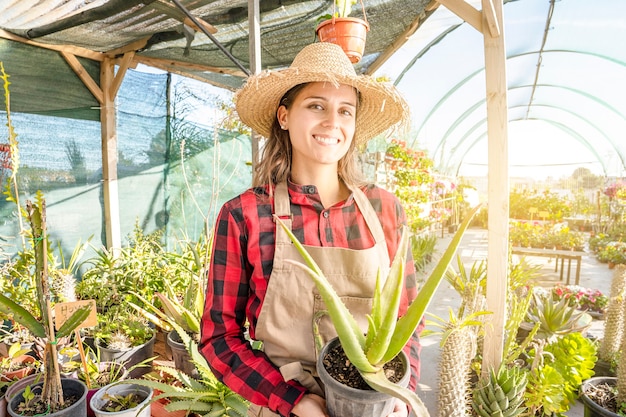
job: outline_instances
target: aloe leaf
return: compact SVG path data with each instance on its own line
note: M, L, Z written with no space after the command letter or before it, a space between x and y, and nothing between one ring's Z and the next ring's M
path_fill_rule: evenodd
M399 319L393 336L389 345L388 349L383 358L383 362L387 362L394 358L406 344L418 326L444 275L458 247L465 232L474 216L482 206L479 204L473 209L460 225L443 255L427 280L409 307L406 314Z
M3 294L0 294L0 312L8 316L12 316L15 321L28 329L35 337L45 338L46 334L44 326L27 310Z
M400 241L386 281L382 290L380 304L383 310L381 320L374 339L367 351L367 356L370 363L377 365L382 361L395 330L403 287L406 256L408 249L409 238L408 229L404 226Z
M377 274L376 282L375 286L373 302L371 314L367 316L368 322L368 330L366 335L365 350L367 351L373 342L375 338L377 332L380 327L382 321L381 292L381 271L379 267Z
M75 311L63 324L56 333L56 338L61 338L67 336L72 333L75 329L89 317L91 310L91 306L83 306Z
M421 417L428 417L429 413L426 407L416 393L395 383L390 382L385 375L383 370L373 373L361 373L362 376L366 383L376 391L388 394L403 401L411 407L416 416Z

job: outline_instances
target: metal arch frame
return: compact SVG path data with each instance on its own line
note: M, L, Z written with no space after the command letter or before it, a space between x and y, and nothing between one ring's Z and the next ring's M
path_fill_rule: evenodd
M619 157L623 167L626 169L626 158L613 140L605 131L596 124L578 113L561 106L553 106L549 104L535 104L532 106L543 107L550 107L567 113L584 122L595 130L599 132L612 147ZM594 96L589 94L582 90L574 89L570 87L540 84L541 87L563 89L580 95L596 103L622 119L626 124L626 116L610 105ZM448 141L449 136L452 135L452 131L462 122L467 119L470 113L474 111L482 105L485 100L483 99L470 106L466 112L453 123L443 136L433 152L433 158ZM484 116L472 129L455 142L455 148L461 143L482 124L486 123L486 119ZM521 118L517 119L513 119L513 121L524 120L545 120L541 118ZM508 89L513 90L533 87L530 85L526 85ZM527 106L521 103L520 105L508 107L513 109ZM594 149L587 142L585 146L590 149ZM441 162L439 168L443 168Z
M433 106L416 131L414 139L409 147L414 147L418 136L427 123L439 109L446 102L463 86L479 74L485 70L483 66L481 68L471 73L455 85ZM575 92L593 100L599 103L621 117L626 120L626 116L604 101L596 98L597 96L590 94L583 90L575 89L568 87L549 84L535 84L531 85L509 87L508 90L531 87L535 88L540 87L546 87L563 88ZM626 68L626 62L621 61L609 56L599 54L590 52L565 50L564 48L557 50L552 50L542 51L541 54L556 53L569 53L586 56L593 56L619 65ZM418 56L422 56L425 50L433 46L429 44L429 46L420 52L403 71L402 74L406 73L415 63ZM534 52L526 52L510 56L507 61L524 56L540 54L539 50ZM437 153L439 149L446 140L445 135L439 142L433 154ZM625 156L614 146L623 162ZM484 98L479 104L486 101ZM459 125L456 121L454 125Z
M579 140L582 144L591 149L593 154L596 155L598 161L601 165L606 177L607 171L605 164L602 159L592 147L586 142L577 138L578 134L567 126L561 123L549 120L537 119L515 119L511 121L532 120L540 120L552 124L556 127L560 129L565 131L569 131L574 138ZM463 155L456 166L455 174L458 175L458 173L465 157L467 154L476 144L485 139L485 132L480 137L476 139Z
M606 176L607 172L607 168L601 156L587 139L568 126L562 123L551 119L543 118L525 118L515 118L508 121L511 122L531 120L542 121L551 124L576 140L588 149L596 158L601 165ZM452 163L445 167L440 167L444 173L445 172L449 173L453 168L457 176L464 159L468 152L481 141L485 139L486 132L483 132L467 147L456 164ZM485 118L477 123L472 127L471 132L476 131L479 127L484 126ZM543 107L548 107L567 112L576 116L573 113L558 107L543 105L536 105ZM589 125L592 127L608 140L609 140L604 133L593 125ZM458 144L464 143L469 137L469 135L465 135L463 139L458 142ZM520 105L519 106L515 106L512 108L522 108L526 106ZM456 151L450 154L451 158L455 155Z

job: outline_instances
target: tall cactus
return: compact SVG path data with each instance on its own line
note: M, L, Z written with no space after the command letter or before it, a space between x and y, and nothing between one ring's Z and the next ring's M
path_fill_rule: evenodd
M604 335L600 343L598 353L598 358L603 361L610 363L614 360L620 348L621 340L623 336L623 329L626 316L624 312L625 302L624 297L626 293L626 265L622 264L617 264L614 270L611 285L609 301L605 317Z

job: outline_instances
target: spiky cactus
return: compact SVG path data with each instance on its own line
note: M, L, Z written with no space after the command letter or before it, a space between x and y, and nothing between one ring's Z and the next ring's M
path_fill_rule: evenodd
M616 403L623 408L618 411L622 412L626 411L624 409L623 404L626 404L626 364L621 359L617 366L616 376L617 378L617 394ZM621 347L620 351L623 356L626 348L626 334L622 332ZM626 303L622 302L622 320L626 315Z
M497 373L492 369L489 373L489 377L480 381L472 396L472 408L479 417L514 417L523 413L527 409L524 405L524 394L527 383L527 376L526 372L516 367L508 368L504 365L500 367Z
M599 359L608 363L612 362L620 348L620 345L623 334L623 329L625 320L624 307L624 295L626 291L626 265L618 264L614 270L611 285L610 296L605 316L604 335L599 345L598 356Z
M469 394L471 385L470 380L471 363L477 352L476 331L470 326L459 326L451 331L442 343L442 350L439 364L440 368L438 388L438 411L440 417L465 417L469 415L468 411Z

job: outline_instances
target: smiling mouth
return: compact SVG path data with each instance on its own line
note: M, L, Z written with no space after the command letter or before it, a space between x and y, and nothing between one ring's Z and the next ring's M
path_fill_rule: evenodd
M313 136L315 140L321 143L329 145L335 145L339 143L339 139L338 138L334 138Z

